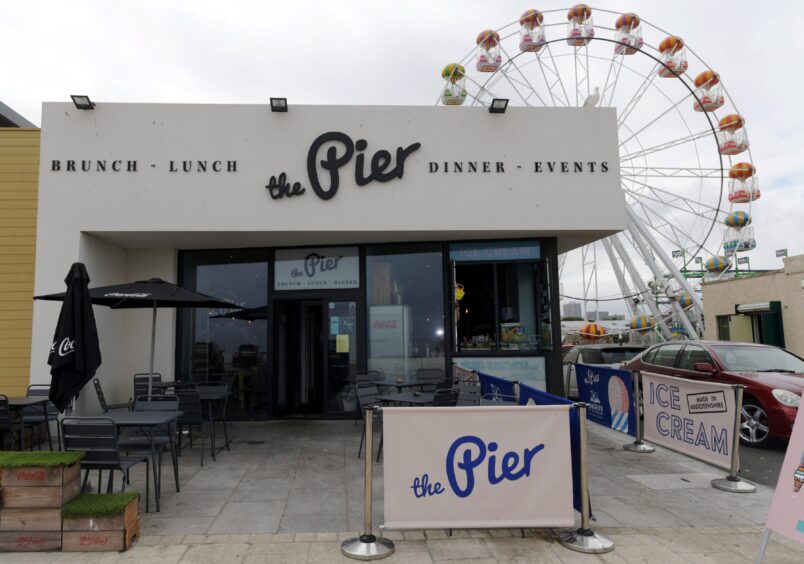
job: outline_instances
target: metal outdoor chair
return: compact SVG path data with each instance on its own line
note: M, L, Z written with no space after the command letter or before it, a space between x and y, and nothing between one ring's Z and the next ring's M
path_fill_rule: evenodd
M458 388L452 388L448 389L439 389L435 391L432 405L435 407L439 407L456 406L458 401L459 393Z
M151 464L158 464L158 477L161 484L162 457L165 449L170 448L176 488L176 492L180 491L178 469L177 450L175 440L176 431L175 424L170 424L164 428L157 428L153 435L153 442L157 456L157 461L152 460ZM134 411L179 411L179 398L174 395L154 395L138 397L134 403ZM118 441L119 448L127 454L130 452L151 457L151 438L146 432L136 431L126 438Z
M133 404L130 399L128 403L112 404L107 404L99 379L93 378L93 383L98 399L100 406L104 414L109 412L107 411L118 409L131 409Z
M226 423L227 419L228 399L232 389L224 383L197 385L196 389L199 390L203 389L206 390L226 392L227 395L220 401L210 402L204 411L203 416L210 420L210 425L214 425L217 421L221 421L224 433L225 445L226 450L230 450L228 431ZM204 407L202 401L202 408Z
M422 391L433 392L437 389L440 383L443 388L443 383L446 381L443 370L439 368L419 368L415 374L415 380L423 383L420 387Z
M379 406L382 404L378 398L379 394L378 386L374 385L356 386L358 401L364 425L358 453L358 459L360 458L365 438L365 408ZM373 411L374 419L374 423L382 424L382 412ZM383 439L381 433L380 443L377 456L377 461L379 461L381 455L383 444ZM367 454L371 457L371 452Z
M201 459L200 463L202 467L204 463L205 437L208 430L207 426L211 424L203 414L203 410L199 394L195 386L182 386L176 388L174 395L179 398L179 409L182 413L178 420L178 452L181 456L183 437L183 429L186 425L189 431L190 443L190 448L192 448L193 438L193 426L199 427L201 434Z
M11 439L10 450L14 451L16 444L15 433L18 426L13 422L7 396L0 394L0 448L5 448L5 434L8 433L11 435Z
M384 382L384 378L381 372L374 370L369 370L364 372L358 372L355 377L355 381L358 386L366 385L377 384Z
M61 438L58 422L58 410L52 402L48 401L45 405L44 412L41 405L24 407L22 411L24 419L26 425L31 424L32 428L37 428L41 430L41 423L47 425L47 437L50 450L53 451L52 437L50 427L51 422L56 422L57 438L57 445L60 450ZM27 390L26 397L49 397L50 385L39 385L30 385ZM38 437L39 448L41 448L42 437Z
M86 471L82 484L82 492L86 487L90 470L98 470L98 493L101 493L102 471L109 470L109 477L107 487L107 493L112 493L114 471L120 471L123 475L121 491L125 491L126 481L130 469L137 464L145 461L146 469L145 473L146 479L146 513L149 509L150 475L149 457L141 455L122 456L119 449L117 425L111 419L100 417L65 417L61 422L65 451L82 451L87 452L85 458L81 460L81 468Z
M133 397L135 398L149 395L149 377L149 373L136 373L133 378L134 393ZM150 395L158 395L163 393L163 389L160 387L152 387ZM154 372L152 382L157 382L161 383L162 377L160 373Z
M481 390L479 384L459 384L457 386L459 393L456 406L479 406L481 402Z

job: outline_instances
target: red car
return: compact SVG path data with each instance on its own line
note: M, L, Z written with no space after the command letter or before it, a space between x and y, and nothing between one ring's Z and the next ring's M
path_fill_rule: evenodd
M743 444L751 446L764 446L773 438L789 438L804 388L804 360L781 348L764 345L723 341L684 341L665 343L653 346L640 355L623 365L624 369L645 371L696 380L745 385L740 433Z

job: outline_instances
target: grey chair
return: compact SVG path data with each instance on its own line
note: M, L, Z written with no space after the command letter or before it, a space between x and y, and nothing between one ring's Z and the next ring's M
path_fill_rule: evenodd
M108 411L118 409L130 409L134 406L132 400L126 403L112 404L107 404L103 390L98 378L93 378L93 383L99 403L103 413L108 413Z
M133 378L133 389L134 393L133 396L135 398L149 395L149 373L136 373ZM163 389L160 387L152 387L150 395L158 395L163 393ZM152 382L157 382L161 383L162 377L160 373L154 372Z
M100 417L65 417L61 423L65 451L82 451L87 452L85 458L81 460L81 468L86 471L82 484L82 492L86 487L90 470L98 470L98 493L101 493L102 473L105 469L110 472L107 487L107 493L113 492L113 483L114 471L120 471L123 475L121 491L125 491L126 481L130 469L137 464L144 462L146 466L145 472L146 480L146 513L149 509L150 476L149 465L149 458L143 455L125 456L121 455L119 448L117 427L111 419Z
M459 392L456 406L478 406L481 402L481 390L479 384L458 384L458 390Z
M53 451L52 435L50 425L51 422L56 422L57 442L59 449L61 444L60 431L58 423L58 410L53 402L47 401L44 408L40 405L30 406L24 407L22 411L26 427L29 423L32 428L40 430L43 423L47 425L47 437L50 450ZM30 385L27 390L26 397L49 397L50 385L39 385ZM42 438L39 436L39 448L41 449Z
M230 450L227 422L228 399L232 389L225 383L216 383L212 384L197 385L196 388L199 392L202 390L225 392L226 394L223 399L219 401L209 402L204 406L202 401L203 416L209 420L211 434L214 430L211 426L220 421L224 432L225 445L226 451ZM214 441L215 435L212 433L212 451L213 459L215 459L215 446Z
M450 388L448 389L439 389L435 391L432 405L436 407L456 406L458 401L459 393L458 388Z
M163 453L166 448L170 449L175 481L176 491L180 492L176 441L175 443L176 429L176 424L172 423L164 428L157 428L153 433L153 443L156 451L157 459L151 460L151 464L157 464L159 482L161 483L162 461ZM154 395L138 397L134 403L134 411L179 411L179 398L174 395ZM140 431L134 433L118 442L119 448L127 454L132 453L151 457L151 437L145 432Z
M361 439L358 454L358 459L360 458L365 438L365 418L366 408L378 406L382 405L378 398L379 392L377 385L370 385L360 386L356 385L359 406L364 425L364 430L361 434ZM373 423L382 425L382 412L372 411L374 418ZM377 456L377 461L379 461L381 455L383 444L382 433L380 436L380 443ZM371 457L371 452L367 454Z
M192 448L193 438L193 427L199 428L201 435L201 458L200 465L203 466L204 462L205 438L210 423L207 417L204 417L203 410L199 394L194 385L176 387L174 394L179 398L179 409L182 413L178 420L178 454L181 455L183 444L183 429L186 425L189 431L190 441L190 448Z
M0 394L0 449L5 449L5 436L8 432L11 436L10 450L15 450L16 442L16 433L19 427L13 422L7 396Z
M440 384L443 387L446 381L443 370L439 368L419 368L415 374L415 380L423 383L420 387L422 391L433 392L438 389ZM451 382L448 386L451 387Z
M365 385L378 384L384 382L384 378L381 372L374 370L368 370L363 372L358 372L355 377L355 383L359 386Z

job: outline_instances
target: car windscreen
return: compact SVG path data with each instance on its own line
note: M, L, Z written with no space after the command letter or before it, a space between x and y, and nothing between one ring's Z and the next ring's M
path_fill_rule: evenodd
M602 364L618 364L632 359L644 350L643 348L633 348L617 347L619 348L603 349L600 351L602 358Z
M769 347L730 345L715 345L711 347L717 355L725 369L731 371L769 371L804 373L804 361L793 355L781 349Z

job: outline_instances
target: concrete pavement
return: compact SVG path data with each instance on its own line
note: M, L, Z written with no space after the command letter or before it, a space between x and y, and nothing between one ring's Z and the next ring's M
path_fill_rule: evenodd
M165 465L163 511L142 516L143 536L135 548L124 554L0 554L0 562L82 562L224 563L281 562L348 562L340 554L340 541L356 535L362 521L362 462L356 459L361 427L349 422L284 421L235 425L233 450L199 468L197 448L184 453L181 463L182 493L175 492ZM638 455L621 450L629 437L590 423L590 477L595 529L615 540L615 551L598 557L575 553L559 545L550 530L527 531L526 539L511 530L457 530L450 539L444 531L386 531L385 536L396 541L397 553L386 562L685 562L754 562L773 490L759 483L756 494L731 494L710 488L709 481L725 472L659 447L656 453ZM769 563L804 561L804 547L774 535L765 561ZM375 472L375 523L382 523L382 461ZM137 475L133 487L140 486L143 476Z

